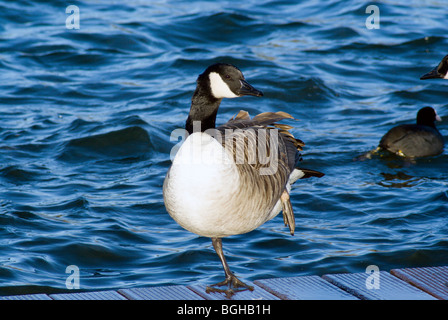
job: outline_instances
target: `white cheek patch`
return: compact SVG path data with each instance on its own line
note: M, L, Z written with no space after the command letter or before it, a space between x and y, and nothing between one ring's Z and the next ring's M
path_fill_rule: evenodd
M444 79L448 79L448 71L443 78Z
M227 98L234 98L238 97L236 94L231 91L228 85L224 82L219 74L215 72L210 72L209 76L211 91L214 97L218 99Z

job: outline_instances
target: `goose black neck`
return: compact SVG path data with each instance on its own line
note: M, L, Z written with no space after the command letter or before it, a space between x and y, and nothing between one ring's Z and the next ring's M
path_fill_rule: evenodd
M205 92L198 86L193 96L189 115L186 122L186 129L190 135L195 131L203 132L211 128L215 128L215 123L218 110L220 104L222 99L217 99L212 96L209 92ZM200 128L198 125L200 121Z

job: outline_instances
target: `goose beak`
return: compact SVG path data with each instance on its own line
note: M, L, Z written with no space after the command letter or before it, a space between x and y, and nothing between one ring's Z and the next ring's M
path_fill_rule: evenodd
M238 93L240 97L241 96L248 95L260 97L264 94L260 91L256 89L246 81L244 80L240 80L241 84L241 88L240 88Z
M440 121L438 122L442 121L442 119L439 115L436 114L436 119L435 117L436 121Z
M443 76L442 75L438 73L438 66L431 71L421 76L420 80L423 80L437 78L443 78Z

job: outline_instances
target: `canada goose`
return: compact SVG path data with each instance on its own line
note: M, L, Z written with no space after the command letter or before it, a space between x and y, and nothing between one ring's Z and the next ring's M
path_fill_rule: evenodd
M312 176L321 177L322 173L313 170L301 169L296 166L301 157L299 152L304 144L288 131L291 127L276 122L293 117L283 112L268 112L260 114L251 119L247 112L241 111L225 124L215 127L215 122L218 109L223 98L233 98L248 95L261 97L263 94L248 83L239 69L233 65L218 63L208 67L197 79L197 86L192 98L191 108L186 123L186 129L188 136L180 147L164 180L163 193L166 208L171 217L185 229L202 236L211 238L213 246L221 261L225 272L225 281L207 287L207 292L216 291L232 295L236 289L245 290L254 288L240 281L230 270L223 253L222 242L223 237L250 232L274 217L282 210L285 224L293 235L295 226L293 210L289 198L290 185L298 179ZM219 289L224 285L228 289Z
M435 78L439 78L448 79L448 55L446 55L441 61L438 66L429 72L423 75L420 79L423 80Z
M404 157L413 158L431 156L437 155L443 152L444 144L443 137L437 129L434 122L441 121L441 119L432 107L424 107L417 112L417 124L405 124L394 127L385 134L380 141L379 148L386 150Z

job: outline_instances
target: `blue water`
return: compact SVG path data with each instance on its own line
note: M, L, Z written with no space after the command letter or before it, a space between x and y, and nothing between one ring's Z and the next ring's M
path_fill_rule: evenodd
M437 126L446 138L448 134L448 81L436 80L420 81L419 76L436 66L448 48L446 1L398 0L367 2L359 0L341 1L223 1L103 1L72 1L79 9L79 29L67 29L67 1L0 1L0 291L1 295L66 290L66 266L75 265L80 269L80 288L87 290L217 282L223 279L223 270L209 240L183 230L167 215L162 199L162 183L170 162L169 154L176 141L169 141L172 130L184 126L197 76L212 62L229 62L242 69L248 81L266 94L263 98L246 97L222 102L217 121L222 124L242 108L252 113L283 110L300 120L286 122L294 126L293 133L305 142L303 166L326 172L325 178L298 181L291 192L297 226L295 236L290 236L280 215L253 232L224 239L224 249L232 270L244 280L344 272L364 272L367 266L373 264L386 271L393 268L448 265L448 153L411 163L392 157L377 157L364 161L352 160L377 146L382 135L394 125L414 122L417 109L430 104L445 119ZM376 4L380 11L380 29L366 29L366 5Z

